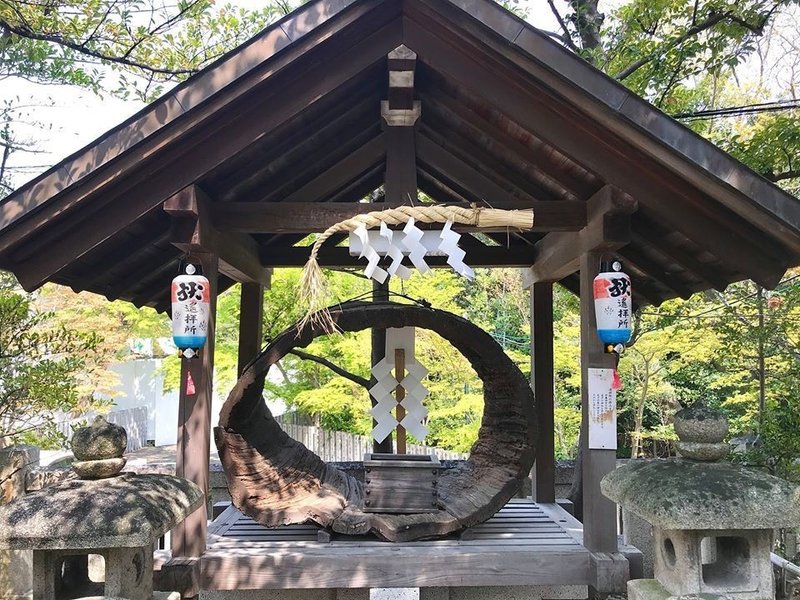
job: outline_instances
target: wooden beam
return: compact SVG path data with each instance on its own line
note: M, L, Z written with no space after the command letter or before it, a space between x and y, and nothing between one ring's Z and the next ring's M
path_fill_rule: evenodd
M630 242L630 216L637 208L637 202L613 186L605 186L587 201L588 225L578 233L550 233L536 244L536 259L530 271L529 277L531 282L559 281L578 270L581 253L590 250L611 252Z
M417 54L404 45L401 45L389 53L387 63L389 74L388 108L393 111L402 110L411 110L414 106L414 79Z
M437 29L438 22L417 19L406 13L404 24L404 40L424 56L426 64L463 86L462 95L476 96L480 102L492 103L500 113L513 116L520 125L608 182L643 200L643 209L670 227L682 233L718 257L741 266L742 273L767 287L774 287L787 268L788 253L780 244L721 204L717 204L653 159L642 153L629 150L629 144L597 125L595 120L542 89L519 85L519 72L467 38Z
M169 287L173 278L179 273L180 255L156 267L151 266L145 275L146 265L138 274L138 279L131 278L127 283L123 282L103 292L109 300L116 300L126 293L136 307L141 307L152 299L153 294L163 290L165 299L169 298Z
M76 260L114 235L118 231L222 163L363 71L398 44L402 35L402 26L398 20L387 22L386 11L375 12L374 3L368 3L351 13L352 19L367 12L383 22L366 37L362 37L327 60L315 61L295 78L271 89L264 95L230 108L235 97L250 86L231 86L192 111L194 118L164 129L147 139L142 148L121 158L115 169L101 169L96 177L88 177L26 220L25 227L17 227L1 232L0 253L11 252L10 260L21 284L28 290L34 290ZM89 198L96 202L71 226L40 231L50 221ZM308 44L314 46L317 37L312 36L295 45L286 57L294 56ZM263 73L247 79L254 85L269 76ZM336 28L346 27L349 18L336 21ZM338 60L337 55L347 56L347 60ZM332 60L338 68L331 68ZM47 250L41 252L43 242Z
M356 177L351 183L331 195L321 198L319 203L338 202L345 204L358 202L373 192L380 186L383 179L383 165L377 165L374 169ZM278 233L261 242L262 249L268 246L289 246L294 245L312 232L308 231L301 232Z
M684 299L688 299L694 294L694 290L686 283L679 279L676 275L666 272L662 266L644 256L641 252L637 252L635 248L629 246L624 248L619 249L618 253L624 264L626 262L637 268L653 280L658 282L675 292L676 295Z
M667 234L655 223L646 218L643 214L637 213L632 220L632 242L638 245L652 246L660 253L711 284L717 291L724 291L729 283L729 279L714 265L702 262L688 252L666 239Z
M301 126L289 136L278 137L279 131L259 141L259 148L264 144L266 154L260 163L243 159L242 164L232 169L226 166L221 177L214 177L214 197L221 202L230 202L253 196L255 191L266 186L274 190L276 181L282 185L297 178L312 179L310 173L314 167L318 167L318 157L328 157L336 154L337 150L346 150L350 140L343 143L342 132L366 130L374 124L375 90L362 98L363 88L345 84L341 89L349 103L346 107L341 107L342 99L338 98L339 90L332 95L333 100L322 99L321 115L313 119L299 117L295 119ZM336 106L341 108L333 118L330 113L336 110ZM334 99L336 104L328 106ZM314 115L318 110L315 105Z
M564 199L574 199L585 198L597 188L597 182L593 181L591 175L580 169L567 169L562 155L531 136L525 142L516 138L499 125L503 118L497 110L489 106L480 112L466 103L455 99L448 91L452 84L430 69L424 69L424 81L431 81L420 94L421 100L425 104L426 115L435 117L462 131L467 136L477 141L489 151L516 155L521 163L518 167L531 180L535 182L540 195L546 193L565 195Z
M524 246L514 246L510 248L485 246L481 247L465 245L463 248L466 252L465 262L472 267L527 267L534 261L534 248ZM280 267L301 267L307 262L311 248L307 247L267 247L262 249L261 260L264 265L275 268ZM351 256L348 249L344 247L323 246L318 255L319 264L325 267L332 268L365 267L367 263L355 256ZM425 259L430 267L447 267L446 257L438 256L432 256Z
M501 188L513 197L523 200L540 200L544 201L577 200L581 198L561 193L555 193L533 182L526 176L519 157L508 152L498 146L492 146L490 141L485 141L488 147L484 146L480 137L469 136L471 132L462 132L463 128L453 127L446 123L437 120L432 123L424 121L419 128L419 134L428 139L462 164L462 168L470 169ZM463 175L458 171L447 172L441 168L440 177L447 178L467 193L471 192L463 183L468 175ZM592 193L601 186L591 186Z
M384 134L379 134L307 183L281 200L281 202L296 202L323 197L333 193L351 181L354 176L368 171L384 160L386 151L384 138Z
M238 356L238 374L241 375L246 365L256 357L262 348L262 321L264 296L263 298L264 288L261 284L251 283L242 283L241 287L239 325Z
M469 204L470 200L442 181L429 171L422 165L417 165L418 175L418 188L438 202L445 203L460 203Z
M210 437L214 358L215 320L217 300L217 257L212 254L197 254L205 275L211 283L211 305L206 345L200 350L200 356L191 359L181 358L181 374L179 395L178 432L176 459L176 475L195 483L205 494L209 492ZM200 557L206 547L208 497L205 503L172 531L172 556Z
M555 491L554 404L553 303L553 284L549 282L533 284L531 291L530 305L531 341L531 376L536 404L537 424L537 437L536 460L534 466L534 498L537 503L556 503Z
M417 201L417 175L416 166L415 131L413 127L405 126L387 126L385 130L386 154L386 168L384 182L385 197L388 202L409 204Z
M481 201L492 205L517 201L521 199L470 166L424 135L418 132L417 141L417 154L420 162L435 172L446 181L456 184L460 192L469 196L470 201Z
M244 234L234 234L229 232L219 233L215 232L215 247L219 255L220 263L220 272L236 281L241 282L257 283L263 285L268 285L270 280L269 272L261 263L259 258L260 250L258 245L251 236Z
M229 232L219 232L214 228L210 211L211 201L198 185L190 185L164 202L164 209L173 219L172 242L175 247L186 253L212 250L217 253L220 262L219 271L230 278L240 282L250 282L265 285L269 283L269 275L259 259L259 248L254 239L248 235Z
M385 198L391 202L414 202L417 196L417 183L415 137L415 126L421 114L421 105L414 102L414 79L416 63L416 53L402 45L388 54L389 83L387 101L381 103L381 115L385 132L386 154L386 168L384 182Z
M324 203L320 202L266 203L250 202L228 203L215 203L211 205L211 217L215 229L225 232L246 233L296 233L304 235L314 232L320 232L339 222L370 211L409 205L409 200L382 203L380 208L359 202ZM502 209L534 209L534 231L544 232L555 231L576 231L585 227L587 222L586 203L581 201L536 201L515 200L504 202L492 202L490 207ZM458 231L474 231L475 228L457 226L453 228ZM479 204L488 207L487 203Z
M149 259L155 254L161 254L165 248L172 248L170 241L170 228L168 224L166 230L155 235L148 240L145 247L137 251L132 251L130 245L126 244L116 253L101 264L92 263L93 272L81 278L86 290L95 290L99 288L106 288L122 279L135 282L137 278L129 277L127 274L140 268L142 264L148 264L152 269L152 263Z

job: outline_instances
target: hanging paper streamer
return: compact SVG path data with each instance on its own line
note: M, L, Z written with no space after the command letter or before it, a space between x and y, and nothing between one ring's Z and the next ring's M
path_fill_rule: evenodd
M400 383L405 391L405 397L400 403L407 413L400 424L418 440L422 440L428 435L428 428L423 424L428 414L428 409L422 404L429 391L422 383L429 371L417 362L406 364L407 373Z
M616 369L613 370L612 385L612 389L615 390L620 390L622 387L622 382L619 373Z
M392 261L387 270L390 275L399 277L405 281L411 276L411 270L402 265L403 254L398 245L393 243L393 239L396 233L387 227L386 223L382 222L380 229L380 235L388 240L388 250L386 254ZM405 235L401 233L398 237L402 237Z
M380 283L384 283L388 275L386 271L378 266L380 260L380 256L372 247L369 240L369 235L367 230L364 226L360 226L353 233L361 240L362 248L360 258L368 258L368 264L364 271L365 277L374 279Z
M368 264L364 271L365 275L383 283L387 275L397 276L404 280L409 278L412 271L401 263L406 254L418 271L424 274L431 271L424 257L431 255L446 256L448 265L456 272L469 279L474 279L476 272L464 262L467 253L459 246L461 235L452 230L453 221L447 221L441 232L425 232L416 227L415 220L411 217L402 231L395 231L389 228L385 222L381 222L379 232L373 232L360 225L351 235L351 254L358 254L359 258L367 258ZM392 260L385 271L378 266L382 255ZM377 237L369 234L378 233Z
M447 262L456 272L470 280L474 279L475 275L474 270L464 263L466 252L457 245L461 236L452 230L453 221L447 221L444 226L440 235L442 241L439 247L440 250L447 254L448 257Z
M467 207L440 205L421 205L417 206L403 206L354 215L327 228L314 242L308 260L304 266L300 284L300 302L306 309L306 314L297 325L300 330L311 322L329 332L336 332L336 326L327 308L327 285L318 258L320 246L337 233L357 233L356 238L362 242L361 256L367 257L369 277L383 282L388 274L378 266L378 261L370 251L377 253L371 246L367 229L383 225L394 226L404 225L402 241L394 237L389 245L408 250L411 262L423 275L431 270L425 261L426 249L421 240L424 233L414 225L417 220L424 223L443 223L452 222L479 228L504 227L526 231L533 228L534 220L532 210L502 210L475 206ZM458 255L455 247L450 249L456 265L463 264L463 255ZM393 269L399 274L401 265L397 261L397 254L392 251ZM472 269L458 266L462 274L468 275Z
M428 428L423 424L429 412L422 402L429 392L422 382L429 372L414 358L414 327L387 329L386 357L373 367L372 374L377 382L369 391L376 403L371 412L376 424L372 432L374 439L380 443L399 425L403 426L409 433L419 440L423 440L428 434ZM404 350L405 375L399 383L396 378L394 358L396 350ZM407 412L401 422L397 421L394 411L398 405L395 395L398 385L404 389L405 397L399 403Z
M424 245L420 241L423 235L423 231L416 227L414 218L409 218L403 230L405 236L402 241L403 244L409 252L409 258L416 269L423 275L429 272L430 268L424 260L427 251Z
M191 372L187 370L187 374L186 387L185 392L187 396L191 396L196 393L196 389Z
M370 411L376 423L372 433L374 439L378 442L383 442L386 438L397 426L398 422L392 412L398 404L393 395L397 386L397 382L392 372L394 367L385 358L373 367L372 374L377 382L369 391L370 395L375 399L376 404Z

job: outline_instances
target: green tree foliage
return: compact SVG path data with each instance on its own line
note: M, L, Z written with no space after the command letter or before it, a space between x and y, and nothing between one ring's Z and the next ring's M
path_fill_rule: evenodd
M84 369L101 341L94 333L81 332L56 323L51 313L44 312L36 308L32 297L19 291L11 277L0 273L0 444L24 441L38 443L47 446L61 440L55 424L55 411L65 412L82 411L92 404L92 399L80 393L84 378Z
M55 1L3 0L0 4L0 77L20 77L39 83L49 84L60 83L84 87L99 93L112 90L122 96L136 94L144 98L152 98L162 91L160 84L184 79L253 35L271 21L292 8L292 2L273 2L256 11L245 10L227 4L217 8L212 0L181 0L176 4L155 0L61 0ZM119 78L109 77L109 67Z

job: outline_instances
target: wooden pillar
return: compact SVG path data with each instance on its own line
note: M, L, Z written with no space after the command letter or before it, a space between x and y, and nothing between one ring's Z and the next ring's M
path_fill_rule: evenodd
M238 356L238 372L240 376L246 365L260 352L263 341L262 334L263 298L264 286L258 283L241 283Z
M384 188L386 201L391 202L411 203L416 201L417 185L417 178L415 152L415 130L413 126L386 126L385 131L387 156Z
M211 283L211 302L207 341L197 357L190 359L182 358L178 418L178 433L176 459L176 475L197 484L206 494L206 503L172 531L171 546L173 557L199 557L206 548L208 509L210 436L214 356L214 345L217 296L218 258L216 254L196 254L192 257L199 258L205 275Z
M608 473L616 468L616 450L589 449L588 444L589 439L588 396L588 368L617 368L617 355L604 353L603 346L597 334L593 294L593 281L600 269L603 253L599 251L590 251L582 254L580 260L581 351L582 447L583 466L583 509L584 545L592 552L616 552L618 548L617 543L617 518L616 505L601 494L599 481Z
M398 382L402 381L405 376L405 352L401 347L395 350L394 362L395 360L395 377ZM398 424L396 431L396 454L407 454L407 434L404 426ZM405 388L398 383L395 390L397 404L396 407L396 419L400 424L406 415L405 409L401 403L405 396Z
M421 103L414 100L414 80L417 55L403 44L388 54L387 61L389 72L389 87L386 101L382 102L381 108L386 144L386 169L384 179L385 198L387 202L411 203L416 200L417 186L415 125L421 114Z
M531 303L530 307L531 335L531 375L535 398L538 429L536 459L533 471L533 490L534 500L538 503L555 503L554 396L553 313L553 284L549 282L542 282L531 285Z

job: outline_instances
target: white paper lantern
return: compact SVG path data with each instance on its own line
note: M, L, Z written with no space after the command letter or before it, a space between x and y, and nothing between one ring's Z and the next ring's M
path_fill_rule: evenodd
M206 343L210 316L210 283L208 279L198 272L198 267L188 263L184 268L184 272L173 279L171 287L172 320L173 338L175 344L184 356L191 358Z

